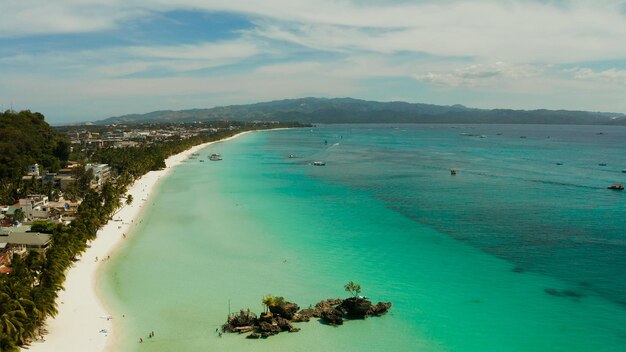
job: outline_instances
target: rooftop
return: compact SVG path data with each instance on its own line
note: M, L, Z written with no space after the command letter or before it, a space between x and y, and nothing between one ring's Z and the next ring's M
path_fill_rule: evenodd
M51 239L51 235L37 232L16 232L4 230L0 232L0 244L5 243L41 247L45 247L49 243Z

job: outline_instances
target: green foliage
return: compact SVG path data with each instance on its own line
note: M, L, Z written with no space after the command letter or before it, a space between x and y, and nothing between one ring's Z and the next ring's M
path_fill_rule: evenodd
M350 293L353 297L357 297L360 295L361 291L361 286L358 284L352 281L349 281L344 287L345 291Z
M281 305L285 303L285 301L284 297L280 296L272 296L270 293L262 298L262 304L264 307L266 312L268 311L269 307L272 307Z
M19 112L7 111L0 114L0 173L0 203L7 204L22 195L30 188L21 180L29 165L38 163L42 170L53 172L66 164L70 149L70 142L64 137L59 135L46 123L42 114L26 110Z
M37 220L32 223L30 231L33 232L38 232L50 234L53 234L56 229L58 224L49 221Z
M12 221L15 222L21 222L24 220L25 216L25 215L22 209L16 209L11 217Z
M274 298L272 295L268 294L262 298L262 304L264 307L264 311L267 312L270 306L274 306L275 304Z

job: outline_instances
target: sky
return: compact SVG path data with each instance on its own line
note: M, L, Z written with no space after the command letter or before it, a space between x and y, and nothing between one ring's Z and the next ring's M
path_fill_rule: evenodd
M400 101L488 108L589 110L626 113L626 0L438 0L138 0L0 0L0 109L40 111L51 124L94 120L131 113L209 107L302 97L348 97L381 101Z

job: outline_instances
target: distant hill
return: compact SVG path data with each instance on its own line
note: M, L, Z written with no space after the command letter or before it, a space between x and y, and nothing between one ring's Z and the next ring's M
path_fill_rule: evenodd
M544 110L478 109L457 105L447 106L401 102L384 102L368 101L349 98L302 98L275 101L244 105L236 105L206 109L195 109L175 111L168 110L151 112L146 114L132 114L100 120L96 124L185 122L208 120L271 121L295 121L305 123L470 123L488 124L492 123L513 124L568 124L601 125L626 125L626 114L614 113L556 110Z

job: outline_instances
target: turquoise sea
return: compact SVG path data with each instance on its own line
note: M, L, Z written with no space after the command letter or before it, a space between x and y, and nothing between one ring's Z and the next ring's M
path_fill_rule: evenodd
M138 226L100 274L100 289L116 318L116 351L564 351L626 351L626 193L606 189L613 182L626 183L626 127L594 126L478 125L340 125L303 129L257 132L203 149L201 158L218 151L224 157L220 162L189 160L174 169L154 194ZM383 317L349 322L337 328L314 322L299 324L300 333L284 333L266 340L249 340L233 333L219 337L216 331L230 312L246 307L261 313L261 297L267 294L280 295L305 307L326 298L346 296L342 285L351 280L362 284L363 293L374 301L393 301L392 311ZM311 166L312 161L326 161L326 166ZM450 175L450 168L458 168L458 175ZM146 338L154 330L155 338Z

